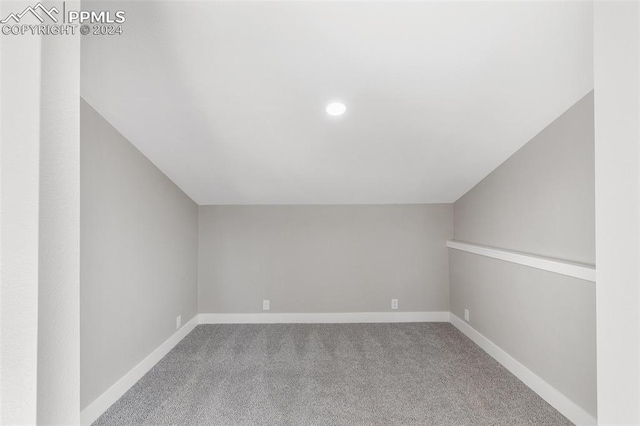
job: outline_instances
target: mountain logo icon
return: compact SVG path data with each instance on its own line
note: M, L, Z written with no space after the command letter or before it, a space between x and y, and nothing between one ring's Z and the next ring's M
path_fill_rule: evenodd
M46 19L40 14L44 14L47 17L51 19L54 23L58 22L57 18L52 13L58 14L59 12L57 8L55 7L48 9L40 3L38 3L34 6L29 6L23 11L17 14L11 13L4 19L0 21L1 24L5 24L11 20L15 21L15 23L19 23L22 18L29 13L34 16L42 23Z

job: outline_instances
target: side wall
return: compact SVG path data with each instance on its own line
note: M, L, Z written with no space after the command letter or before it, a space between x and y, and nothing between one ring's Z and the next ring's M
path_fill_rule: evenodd
M80 388L80 158L80 107L79 103L80 83L80 37L53 37L43 36L41 42L41 84L39 205L38 316L37 424L48 425L77 424L79 420ZM65 4L71 8L80 8L80 1L70 1Z
M448 272L446 241L452 237L452 204L432 205L272 206L203 206L199 208L200 222L199 245L199 313L247 313L262 312L262 299L270 299L271 312L300 313L355 312L389 312L391 298L399 299L399 311L449 311Z
M138 151L83 99L81 106L81 380L81 409L85 408L160 345L176 331L176 316L181 315L183 325L197 314L197 256L198 206Z
M40 128L41 38L33 36L21 37L0 37L0 237L0 424L15 425L37 424L38 308L39 291L38 274L39 226ZM0 12L4 17L15 8L28 7L26 2L16 3L0 2Z
M594 265L595 256L594 109L592 92L579 101L454 204L454 235L457 240L509 250ZM595 287L594 283L450 249L451 312L460 318L464 318L464 309L470 310L470 325L593 416L596 416L596 360Z
M599 2L594 2L594 75L595 97L596 204L597 297L598 369L598 410L600 424L614 425L640 424L640 144L640 4L636 2L615 1Z

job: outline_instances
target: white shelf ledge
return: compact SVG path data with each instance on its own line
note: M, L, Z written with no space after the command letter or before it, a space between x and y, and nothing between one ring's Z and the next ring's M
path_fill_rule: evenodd
M568 262L557 259L541 257L523 253L499 249L457 241L451 240L447 242L447 247L454 249L501 260L543 270L576 278L591 282L595 282L596 278L596 271L594 267L589 265Z

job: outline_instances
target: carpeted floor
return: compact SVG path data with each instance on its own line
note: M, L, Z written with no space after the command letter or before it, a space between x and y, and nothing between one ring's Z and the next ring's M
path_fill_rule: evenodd
M199 325L129 391L96 421L94 425L394 425L566 425L571 423L451 325L447 323L387 324Z

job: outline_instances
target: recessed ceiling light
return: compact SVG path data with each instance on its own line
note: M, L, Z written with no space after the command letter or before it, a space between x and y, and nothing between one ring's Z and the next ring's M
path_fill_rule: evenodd
M343 115L346 111L346 106L343 102L335 101L337 102L332 102L327 105L325 110L328 115L333 116L339 116Z

